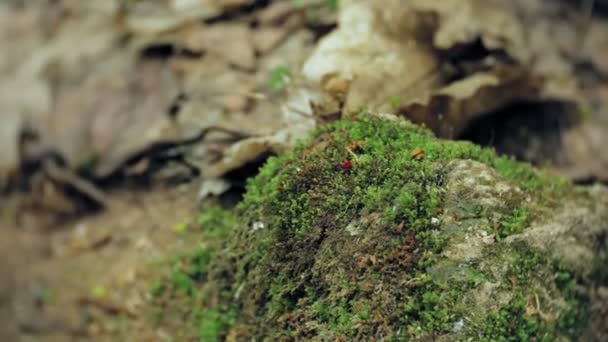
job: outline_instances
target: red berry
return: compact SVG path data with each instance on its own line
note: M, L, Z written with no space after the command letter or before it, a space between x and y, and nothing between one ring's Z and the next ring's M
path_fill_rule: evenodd
M352 163L350 160L346 160L341 164L341 168L344 170L348 170L352 169L353 164Z

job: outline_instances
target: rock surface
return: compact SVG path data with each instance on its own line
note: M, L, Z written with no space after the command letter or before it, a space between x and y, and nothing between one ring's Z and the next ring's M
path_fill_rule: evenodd
M164 287L156 295L196 327L199 338L236 340L258 338L323 341L370 340L481 340L522 339L545 340L601 339L607 337L605 312L607 285L608 190L604 187L581 188L471 144L437 140L428 131L401 120L366 114L354 120L334 122L320 129L308 142L280 158L272 158L251 183L236 215L215 211L215 234L205 236L206 245L193 256L180 261L183 266L166 279ZM237 223L232 229L224 224L226 220ZM190 283L184 292L184 278Z

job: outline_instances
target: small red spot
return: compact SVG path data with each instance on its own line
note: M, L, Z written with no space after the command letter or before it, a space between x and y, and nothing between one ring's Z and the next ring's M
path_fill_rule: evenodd
M341 168L344 170L348 170L352 169L353 164L352 163L350 160L346 160L341 164Z

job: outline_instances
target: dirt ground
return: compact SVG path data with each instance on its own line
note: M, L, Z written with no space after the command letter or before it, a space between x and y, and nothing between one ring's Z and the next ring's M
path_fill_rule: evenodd
M0 331L0 341L35 341L43 339L47 341L63 341L93 338L97 340L110 340L119 336L129 335L136 340L158 340L163 332L150 331L149 326L138 326L132 322L148 319L145 308L150 284L166 265L167 255L177 255L199 243L196 232L176 230L176 225L196 216L200 205L196 199L196 185L191 184L174 188L152 189L148 191L119 191L111 194L111 208L100 213L51 225L42 222L37 215L20 211L15 203L3 206L3 220L0 232L0 271L2 278L0 293L0 319L4 322Z
M396 114L432 128L439 137L471 140L537 165L550 164L559 174L581 183L608 182L608 65L605 58L608 49L605 1L598 1L601 10L592 13L570 1L408 1L409 7L396 0L377 1L151 0L84 2L68 0L38 1L14 0L0 3L0 166L0 327L0 341L171 340L171 331L155 330L147 290L171 259L201 242L196 230L187 228L207 202L199 200L201 188L210 195L223 194L227 206L239 198L226 190L241 187L267 156L288 150L319 123L368 109ZM495 30L499 18L505 30ZM586 40L578 38L585 30Z

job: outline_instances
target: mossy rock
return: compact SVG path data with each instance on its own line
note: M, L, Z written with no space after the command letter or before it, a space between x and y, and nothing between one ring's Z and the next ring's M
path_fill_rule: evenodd
M214 232L213 236L204 235L205 246L192 257L182 260L156 297L178 299L179 312L185 316L184 330L195 326L201 340L296 340L341 341L368 340L512 340L599 339L606 336L608 192L604 187L582 189L470 143L438 140L427 130L400 119L370 116L336 122L320 128L309 140L285 155L270 159L255 178L249 182L246 195L236 212L213 211L202 224Z

